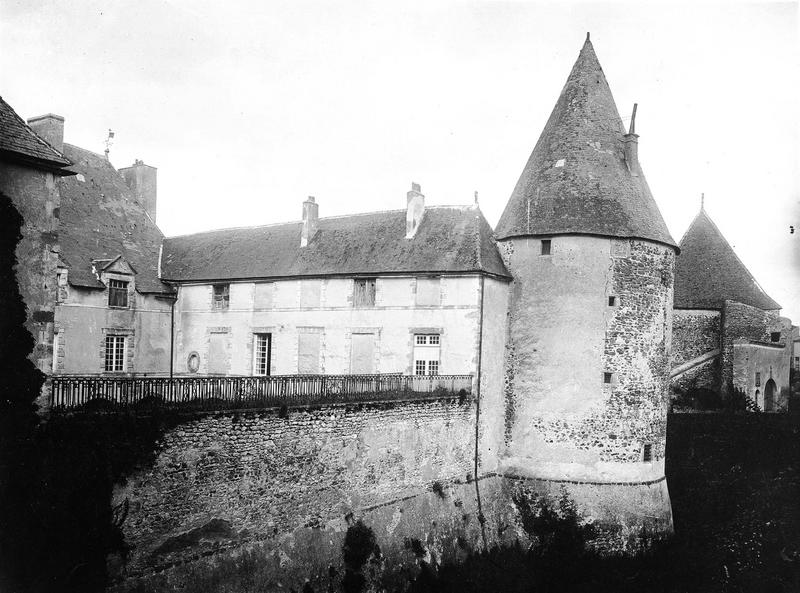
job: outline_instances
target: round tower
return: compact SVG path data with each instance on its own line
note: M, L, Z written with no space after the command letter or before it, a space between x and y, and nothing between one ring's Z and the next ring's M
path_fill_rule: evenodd
M672 516L664 469L674 266L677 247L668 231L639 166L634 111L627 134L588 36L546 125L520 177L496 229L499 248L514 279L510 296L508 345L506 355L506 455L502 467L513 496L540 495L571 498L584 520L594 523L594 545L606 551L634 553L650 541L672 533Z

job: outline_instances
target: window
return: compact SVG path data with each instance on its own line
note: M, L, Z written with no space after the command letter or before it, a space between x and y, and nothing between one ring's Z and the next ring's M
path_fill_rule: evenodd
M549 239L543 239L541 242L541 255L550 255L551 253L551 240Z
M321 333L318 331L302 331L298 335L298 374L319 374L321 370L320 360L321 346Z
M756 386L760 386L761 384L761 374L760 372L756 372L755 375L755 384Z
M644 443L643 447L642 460L644 462L652 462L652 443Z
M608 296L608 306L612 307L616 306L616 296Z
M253 374L263 376L270 375L271 341L271 333L258 333L254 335L254 355Z
M254 293L254 307L257 309L271 309L273 306L274 283L271 282L267 283L256 283Z
M105 365L104 367L106 372L124 372L125 366L126 336L116 335L107 335L105 342Z
M437 306L441 304L441 289L439 277L423 277L416 279L416 305L421 306Z
M611 384L613 380L613 373L609 372L604 372L603 375L603 383L606 384Z
M375 371L375 334L371 333L353 333L351 336L351 365L350 369L352 374L373 374Z
M771 342L779 342L781 337L781 332L771 332L770 336Z
M109 296L108 304L112 307L119 307L124 308L128 307L128 282L114 279L108 279L108 298Z
M312 280L302 280L300 288L300 305L304 308L316 308L320 307L321 301L321 280L314 279Z
M376 287L376 281L373 277L369 279L354 279L353 307L371 307L375 305Z
M213 298L212 305L214 310L224 310L229 308L230 296L230 284L215 284L213 287Z
M414 339L414 349L413 353L414 361L414 375L438 375L440 368L440 334L415 334Z

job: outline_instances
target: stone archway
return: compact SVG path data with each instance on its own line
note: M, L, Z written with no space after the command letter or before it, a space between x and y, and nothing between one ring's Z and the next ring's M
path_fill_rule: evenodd
M764 412L770 412L775 411L775 396L777 390L776 385L773 379L769 379L765 385L764 394Z

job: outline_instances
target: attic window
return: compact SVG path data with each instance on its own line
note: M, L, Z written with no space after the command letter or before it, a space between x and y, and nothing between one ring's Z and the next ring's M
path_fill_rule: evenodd
M541 255L550 255L551 253L551 240L549 239L543 239L541 242Z
M230 300L230 284L215 284L213 287L213 298L212 305L214 310L223 310L228 309Z
M770 336L771 342L778 342L780 341L781 333L779 332L771 332Z
M353 306L357 308L360 307L371 307L375 306L376 286L376 278L369 278L367 279L355 279L354 283Z
M120 280L109 279L108 284L108 303L110 307L128 308L128 282Z
M652 462L652 443L643 443L642 462Z

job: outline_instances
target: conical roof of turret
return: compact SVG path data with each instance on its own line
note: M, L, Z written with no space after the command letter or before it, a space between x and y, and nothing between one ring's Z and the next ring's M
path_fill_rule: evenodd
M675 246L637 161L629 165L625 158L624 142L626 133L604 74L588 36L545 127L517 183L495 230L498 239L530 235L585 234L646 239ZM628 138L635 142L637 137L633 135Z
M676 261L674 292L674 306L678 308L701 309L721 309L726 299L736 301L765 310L777 310L781 308L760 286L702 207L679 243L681 252Z

